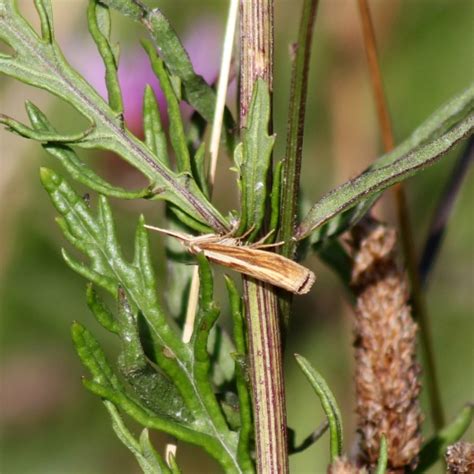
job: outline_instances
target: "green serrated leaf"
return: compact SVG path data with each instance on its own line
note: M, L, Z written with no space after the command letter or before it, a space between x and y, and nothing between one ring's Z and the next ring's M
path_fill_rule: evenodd
M156 452L149 441L148 430L143 430L140 438L140 442L137 441L127 428L114 404L108 401L103 402L112 420L112 428L121 442L132 452L140 466L144 474L168 474L170 471L164 462Z
M50 0L35 0L35 7L37 11L40 18L41 32L42 40L48 43L52 43L54 39L54 32L52 14L52 9Z
M110 15L108 7L95 0L89 0L89 4L87 12L89 31L97 46L105 66L105 81L108 94L108 99L111 109L118 114L123 114L123 103L118 76L118 67L117 58L110 40L111 27L110 20Z
M191 341L194 347L196 360L205 364L210 368L210 359L208 349L208 341L210 332L219 314L219 310L213 300L213 278L211 268L206 258L202 255L198 255L197 258L199 266L200 291L199 292L199 306L194 325L194 330Z
M270 98L268 88L264 80L259 79L254 86L252 99L248 115L247 128L243 131L242 148L242 162L240 166L241 178L241 205L242 213L239 233L243 232L251 225L253 230L249 238L250 240L256 235L262 226L265 213L267 194L267 179L269 170L271 166L271 155L274 143L275 137L268 134L270 115Z
M76 322L72 326L71 332L73 341L77 352L84 366L91 372L94 382L110 389L122 391L123 387L111 369L105 355L97 341L91 333L83 326Z
M202 142L196 151L192 161L193 173L200 188L207 197L209 197L210 193L207 176L206 159L206 146L205 142Z
M330 437L330 454L332 463L338 457L342 455L343 437L341 414L334 396L323 378L311 365L305 358L298 354L295 354L296 361L312 386L319 398L322 406L326 414L329 423Z
M119 333L121 341L121 352L119 358L119 366L122 373L138 398L144 405L155 413L170 417L181 423L191 424L192 417L176 387L166 376L152 367L147 360L140 339L137 317L130 306L124 291L119 288Z
M455 443L460 440L471 424L474 416L474 404L468 404L461 410L453 421L433 437L426 442L421 451L419 457L419 463L415 472L420 474L425 472L437 461L442 460L448 446Z
M119 333L121 341L121 352L119 358L119 367L128 379L132 373L143 371L147 366L147 362L140 340L138 331L137 316L133 311L128 301L125 291L121 288L118 289L118 313Z
M113 295L117 290L117 286L113 279L105 277L101 273L91 270L89 266L74 259L63 248L62 255L65 261L70 268L82 276L86 279L105 289Z
M45 142L73 142L80 147L106 149L119 155L144 174L153 184L157 199L164 199L178 207L186 214L202 225L206 225L220 232L227 231L227 225L225 220L206 198L192 179L183 180L161 163L143 143L125 128L121 116L105 102L95 89L82 78L66 61L57 44L40 40L25 18L19 13L15 1L6 0L0 4L0 39L8 43L14 51L14 55L0 55L0 72L18 79L23 82L48 91L70 104L92 124L91 129L77 134L41 133L4 116L0 120L8 126L27 137Z
M398 160L423 145L440 137L447 132L455 125L466 117L472 112L474 99L474 84L459 95L449 101L437 110L404 141L392 151L374 162L368 170L383 167ZM360 202L355 206L333 217L327 222L313 231L310 237L312 243L316 244L332 236L340 235L358 222L368 211L381 195L377 193L370 197Z
M74 151L67 145L48 143L42 146L50 155L58 159L71 176L75 180L89 187L96 192L109 196L125 199L135 199L149 196L151 192L149 187L140 190L132 191L110 184L99 176L83 162L78 157ZM26 108L31 124L35 130L57 133L41 110L32 103L27 100Z
M143 40L142 44L149 57L153 70L158 79L166 99L168 107L168 114L170 123L169 128L169 134L172 146L176 156L177 168L179 172L191 172L191 165L189 151L187 145L187 141L181 116L178 99L175 93L170 77L167 72L162 59L158 56L154 46L150 41Z
M164 164L169 167L169 162L166 136L162 126L160 111L156 97L151 86L147 85L145 89L143 108L143 124L144 128L145 142L148 147L159 160Z
M201 261L203 288L201 296L202 307L197 319L195 341L191 344L184 344L168 322L158 303L147 235L142 217L137 228L134 259L131 264L123 258L115 233L112 214L106 198L100 196L97 216L63 179L50 170L42 170L41 174L43 183L70 234L81 243L81 247L89 257L90 265L80 264L69 258L71 266L90 280L110 291L115 298L118 288L122 288L127 304L121 299L121 309L119 330L128 347L121 364L128 381L134 388L140 402L136 401L109 380L112 376L99 347L88 340L80 340L75 344L81 348L83 360L93 372L94 380L84 382L85 386L94 393L111 401L146 427L160 429L181 439L195 443L207 450L230 472L240 472L237 456L237 435L229 429L221 411L209 377L209 355L206 351L208 336L218 314L212 299L212 278L207 261ZM141 334L137 328L138 315L143 315L146 330L155 344L154 361L166 377L149 365L144 366ZM193 422L188 424L188 413L193 413Z
M31 128L19 122L14 119L3 114L0 114L0 124L5 125L8 131L15 133L25 138L36 140L42 142L51 142L63 144L75 144L77 145L84 141L91 135L93 135L96 126L91 126L86 130L81 132L69 134L62 134L55 131L52 132L48 131L39 131Z
M170 472L168 468L164 462L151 443L148 429L145 429L141 432L139 440L142 454L145 459L150 466L155 469L161 468L163 474ZM151 470L151 474L154 472L160 472Z
M113 333L118 334L119 332L119 325L115 318L113 314L96 292L92 283L88 283L86 291L86 296L87 304L89 308L96 318L99 323L106 329Z
M146 11L145 6L138 2L130 0L101 0L101 4L102 3L118 11L122 14L126 16L130 17L135 20L140 20Z
M225 470L230 473L238 473L242 472L229 452L223 451L221 444L222 440L218 440L202 430L197 431L182 425L172 422L168 419L156 416L140 406L120 392L115 392L106 387L92 381L83 380L85 387L93 393L100 397L110 401L142 425L148 428L162 431L184 441L192 443L202 447L212 456L219 461Z

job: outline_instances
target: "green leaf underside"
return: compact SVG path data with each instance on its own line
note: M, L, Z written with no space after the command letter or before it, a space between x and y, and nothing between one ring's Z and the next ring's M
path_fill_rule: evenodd
M343 437L342 426L342 421L341 414L334 396L323 378L302 355L295 354L296 361L300 367L320 399L322 407L326 414L329 423L330 439L330 453L332 462L342 454Z
M162 430L178 438L201 446L220 462L229 472L244 472L237 457L238 435L228 428L210 379L211 362L207 348L209 334L219 313L213 301L211 272L207 260L200 256L201 288L200 304L194 334L189 344L182 343L178 333L169 325L157 299L155 274L152 267L147 234L142 217L138 224L135 241L135 251L132 263L124 260L115 232L111 211L106 199L100 196L96 215L63 179L50 170L42 169L41 176L43 184L59 213L61 227L69 241L90 258L88 263L79 262L66 254L67 263L95 285L104 289L119 301L118 315L112 322L110 314L100 316L105 325L117 330L123 341L119 367L128 388L124 387L108 365L97 343L91 341L92 336L79 338L78 350L84 363L93 374L93 380L84 382L89 390L110 401L145 427ZM145 357L138 328L141 317L151 340L151 353ZM160 368L157 372L148 362L148 357Z
M50 155L58 159L71 176L75 180L89 187L96 192L112 197L127 199L135 199L150 196L152 192L148 187L140 190L130 191L120 187L112 185L99 176L81 160L79 158L72 148L63 144L47 143L42 146ZM41 110L31 102L27 101L26 108L32 127L37 131L42 132L57 133Z
M392 185L402 181L433 164L438 160L460 141L471 135L474 128L474 114L471 114L450 130L440 137L426 144L394 161L384 164L387 156L391 159L391 155L386 155L377 161L375 167L370 167L356 178L347 182L329 193L314 205L297 230L296 239L304 239L314 230L326 223L333 217L352 207Z
M298 238L303 238L312 232L311 237L312 243L316 243L328 237L340 234L356 223L369 209L384 189L413 175L435 162L460 140L472 133L472 113L474 106L474 83L462 93L452 99L437 110L404 141L392 151L378 159L358 177L333 190L314 205L297 231ZM358 189L350 189L354 185L358 185Z
M92 124L88 130L71 136L34 131L5 116L0 116L0 122L22 134L43 142L63 142L86 148L101 148L117 153L146 176L159 199L164 199L174 204L195 221L218 231L224 231L228 228L225 220L209 202L189 174L179 175L167 168L159 158L152 153L148 147L125 128L120 114L105 102L95 90L67 63L55 42L41 41L27 22L19 13L13 0L5 0L0 5L0 38L8 43L16 52L13 56L0 55L0 72L18 79L28 84L48 91L69 103ZM49 7L42 10L46 16Z

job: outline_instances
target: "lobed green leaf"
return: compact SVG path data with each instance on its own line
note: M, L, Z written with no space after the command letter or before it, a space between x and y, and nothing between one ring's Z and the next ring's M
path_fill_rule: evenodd
M129 191L123 188L110 184L98 175L82 161L78 158L77 154L68 145L53 143L47 143L42 146L47 153L59 160L71 176L75 180L89 187L96 192L112 197L127 199L134 199L146 197L151 195L151 190L147 187L143 189L134 191ZM37 106L27 100L26 108L31 124L35 130L51 133L57 133L46 117Z
M116 235L111 210L105 197L99 197L98 213L94 216L87 205L63 179L50 170L42 170L42 180L55 206L62 216L62 226L75 244L89 257L89 264L79 263L67 257L69 265L95 283L111 292L119 301L118 327L122 343L122 353L119 364L126 380L134 392L133 398L114 383L116 379L106 364L99 347L88 340L80 345L84 361L93 372L94 380L84 382L87 388L98 395L109 400L145 426L163 430L179 438L202 446L232 472L241 472L237 456L237 435L228 428L209 378L209 355L207 351L208 334L219 314L212 300L212 276L207 262L201 255L202 287L200 312L197 319L195 337L190 344L183 343L178 335L168 323L157 300L156 281L152 266L147 233L142 216L136 231L134 259L131 263L124 260ZM145 355L143 345L145 331L152 343L152 352ZM143 333L140 323L141 318L144 322ZM157 364L159 371L152 365Z
M136 440L127 428L114 404L108 401L103 402L112 420L112 426L114 431L119 439L134 455L144 474L168 474L171 472L150 443L147 429L143 430L140 436L140 443Z
M118 76L118 54L115 54L113 45L111 43L110 35L111 29L109 8L96 0L89 0L89 4L87 12L89 30L93 39L97 46L105 66L105 81L108 94L108 99L111 109L118 114L123 114L123 103Z
M73 341L77 352L84 366L91 372L94 382L104 387L121 392L123 390L123 386L111 369L105 355L97 341L87 329L75 321L72 326L71 332Z
M86 290L86 298L87 304L89 308L96 318L99 323L106 329L112 333L119 334L119 324L110 310L96 292L92 283L88 283Z
M52 9L50 0L35 0L34 3L40 19L41 35L44 42L51 43L54 41L54 30L52 18Z
M173 88L170 76L166 70L163 60L158 56L152 42L143 40L142 44L149 57L152 68L159 81L167 102L170 125L169 133L171 144L176 155L177 169L180 173L187 172L191 173L191 165L187 141L181 116L178 99Z
M227 231L227 225L225 220L206 198L190 175L177 175L170 170L151 152L149 148L124 127L122 118L66 61L57 44L41 41L29 24L20 14L14 0L4 0L0 5L0 39L7 42L15 52L14 56L0 55L0 72L31 85L48 91L69 103L88 120L91 125L88 130L74 134L68 134L41 132L27 127L8 117L1 116L0 121L13 130L27 137L47 143L69 142L81 147L106 149L118 154L140 171L148 178L156 199L163 199L172 203L190 218L190 223L197 223L220 232Z
M143 108L143 123L145 139L145 142L148 147L153 153L165 166L169 167L169 162L166 136L162 126L160 111L155 95L151 86L147 85L145 89Z

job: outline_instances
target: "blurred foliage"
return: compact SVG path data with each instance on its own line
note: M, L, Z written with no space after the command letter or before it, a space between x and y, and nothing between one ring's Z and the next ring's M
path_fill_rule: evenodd
M0 469L7 474L63 473L65 464L84 474L140 472L134 461L114 437L104 408L81 387L80 375L84 372L72 351L69 335L70 321L77 320L94 326L84 299L84 281L65 266L58 251L64 242L52 220L55 214L37 178L38 162L54 167L50 158L34 144L20 149L20 139L9 139L1 129L2 162L15 159L17 169L9 173L9 182L0 181L0 203L4 219L0 226L0 304L1 326L0 340L2 397L10 404L2 403ZM467 86L472 78L472 20L474 6L470 0L438 0L434 1L390 0L389 5L373 5L385 83L398 142L451 95ZM360 170L380 152L369 137L367 150L354 148L354 156L339 156L335 140L351 143L352 135L348 128L342 136L335 128L334 110L336 106L331 89L336 85L362 97L363 109L346 104L345 111L357 131L375 128L357 12L342 2L322 2L317 19L307 107L307 131L304 147L302 184L311 202L348 176L343 173L347 161ZM325 376L340 406L345 424L346 447L351 445L353 429L352 372L350 320L344 294L336 278L317 262L313 262L319 278L311 294L296 301L287 346L287 373L289 425L299 433L311 432L324 418L324 414L291 355L296 351L305 355ZM471 315L474 307L472 262L474 231L472 220L473 180L469 175L456 207L429 290L428 298L443 398L449 420L453 418L474 391L472 350L474 327ZM275 130L277 134L276 157L283 155L285 122L290 68L288 45L295 38L299 14L292 1L276 1ZM438 189L440 193L454 163L453 158L462 151L458 147L442 162L407 184L418 245L423 243ZM223 32L224 2L212 0L198 2L162 0L146 2L162 8L184 38L196 26L216 22ZM68 2L54 2L56 22L68 21L66 30L58 31L59 40L69 43L69 56L87 47L85 12L81 6L71 20ZM324 472L328 462L327 439L290 458L292 473ZM177 458L183 472L195 472L198 464L204 472L218 472L218 467L198 449L180 445ZM77 129L77 115L57 100L47 104L48 116L61 115L61 124ZM130 20L120 19L113 33L123 46L141 34ZM0 78L1 107L8 106L7 95L23 95L26 88ZM215 199L221 209L234 206L235 196L229 196L228 184L216 186ZM54 409L48 408L48 397L38 390L44 380L58 380ZM123 182L128 170L109 157L102 170ZM37 380L26 370L23 377L11 378L12 370L26 360L34 373L37 368L41 376ZM117 343L96 325L94 331L108 350L118 352ZM119 222L136 213L136 202L118 206ZM134 222L119 228L124 241L132 241ZM146 204L143 211L156 220L156 210ZM222 160L218 173L225 174L230 162ZM31 2L20 0L19 5L27 14ZM162 449L166 438L158 437L155 445ZM26 93L36 103L36 92L29 88ZM428 421L425 425L427 436L432 432ZM17 108L2 110L12 116ZM37 381L38 386L29 386L29 378ZM220 50L218 37L215 50L216 57ZM357 41L345 41L352 34ZM474 435L472 427L465 437Z

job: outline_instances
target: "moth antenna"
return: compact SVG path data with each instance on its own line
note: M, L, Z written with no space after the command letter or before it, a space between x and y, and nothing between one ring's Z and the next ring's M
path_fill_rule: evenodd
M259 240L261 241L252 244L248 247L259 249L266 248L277 247L282 245L286 242L284 241L280 241L275 243L263 244L258 243L265 240L263 239Z
M187 235L179 232L157 227L156 226L146 225L145 223L144 227L148 229L156 231L176 238L183 241L189 241L192 239Z

